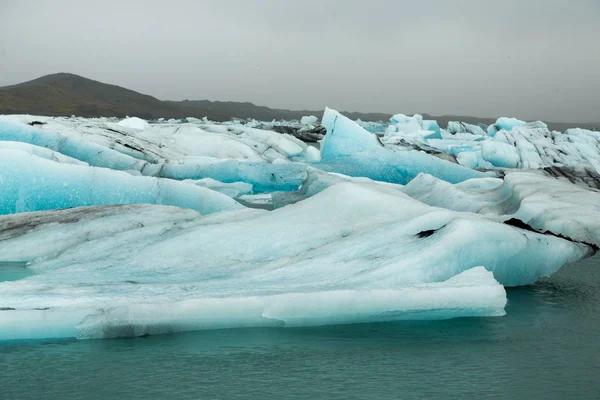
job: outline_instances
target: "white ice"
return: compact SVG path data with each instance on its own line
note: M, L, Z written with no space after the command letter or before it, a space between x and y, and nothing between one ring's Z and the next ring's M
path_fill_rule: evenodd
M150 128L150 126L147 121L144 120L137 117L131 117L121 120L118 124L121 126L128 128L139 130L145 130Z

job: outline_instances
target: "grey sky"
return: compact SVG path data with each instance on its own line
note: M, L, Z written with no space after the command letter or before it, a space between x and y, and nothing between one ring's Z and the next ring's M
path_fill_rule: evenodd
M517 116L521 118L585 122L600 120L600 1L596 0L269 0L110 1L56 0L42 1L0 0L0 86L17 83L55 72L71 72L108 83L113 83L167 100L198 99L248 101L273 107L319 109L326 106L345 110L492 116Z

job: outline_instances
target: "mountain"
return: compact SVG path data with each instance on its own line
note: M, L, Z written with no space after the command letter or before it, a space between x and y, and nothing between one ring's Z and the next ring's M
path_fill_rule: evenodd
M235 118L253 118L261 120L284 119L298 119L305 115L320 115L323 111L297 111L273 109L244 102L213 102L205 100L197 101L165 101L115 85L107 84L69 73L57 73L19 84L0 88L0 114L33 114L54 116L113 117L137 116L146 119L196 117L207 117L212 120L223 121ZM390 114L374 113L347 113L351 118L368 120L389 120Z
M135 115L144 118L152 118L159 115L167 117L176 116L178 109L151 96L146 95L114 85L106 84L68 73L59 73L46 76L27 82L12 86L0 88L0 113L6 114L17 113L24 113L57 116L68 116L73 115L89 117Z
M0 88L0 114L31 114L55 116L114 117L136 116L147 119L195 117L207 117L212 120L223 121L238 118L244 119L251 118L267 121L275 119L298 119L306 115L321 115L322 111L274 109L263 106L258 106L248 102L226 102L202 100L165 101L118 86L100 82L69 73L57 73L19 84ZM492 124L496 119L454 115L434 116L424 114L425 119L436 119L441 126L445 127L448 121L460 121L475 124L479 123ZM385 113L341 112L352 119L360 119L364 121L387 121L392 115ZM600 128L600 123L547 123L551 129L562 131L574 126L590 129Z

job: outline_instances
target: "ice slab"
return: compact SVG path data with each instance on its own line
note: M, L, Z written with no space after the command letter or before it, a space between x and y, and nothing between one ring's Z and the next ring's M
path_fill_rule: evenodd
M176 160L191 156L196 157L209 157L254 162L295 161L318 161L319 154L312 147L290 135L237 124L218 124L205 120L196 120L192 123L178 123L161 122L150 124L143 120L127 119L118 123L106 118L92 119L12 115L0 117L0 140L20 141L46 147L89 163L91 165L123 170L141 169L127 166L100 164L78 157L79 152L85 157L90 157L86 149L90 147L96 150L95 154L101 157L108 156L112 158L118 157L113 151L137 160L142 160L152 163L161 163L167 160ZM64 141L68 141L70 155L56 147ZM32 122L36 126L29 126Z
M407 320L424 320L447 319L462 317L486 317L501 316L505 314L506 295L503 287L494 280L491 273L480 267L469 270L441 283L415 285L394 289L352 290L338 290L244 297L239 296L204 298L200 297L176 301L150 302L146 297L141 304L136 297L114 298L115 306L103 309L68 307L43 310L22 310L0 311L0 340L64 338L94 339L153 335L189 331L250 327L295 327Z
M420 173L425 172L447 181L455 183L471 178L484 177L481 173L418 151L406 151L397 153L383 147L376 137L365 130L357 124L334 110L326 109L322 121L328 132L321 144L321 162L317 167L328 171L341 173L346 175L367 177L376 180L394 183L406 184Z
M25 262L34 275L12 282L0 282L0 305L14 310L0 312L0 338L67 337L85 338L131 336L203 329L260 326L301 326L423 318L438 319L466 316L502 315L506 297L500 283L511 286L527 284L556 271L564 264L589 255L590 247L506 225L477 214L451 211L426 205L397 190L402 186L350 180L333 184L306 200L274 211L239 209L203 216L191 210L153 205L102 206L0 216L0 259ZM489 188L493 183L486 181L468 187Z
M9 150L0 150L0 214L6 214L94 205L113 204L127 204L140 203L173 205L196 210L202 213L209 213L243 207L232 199L220 193L190 184L171 180L129 175L124 172L92 167L56 163L21 151Z
M253 191L257 193L279 191L295 191L305 178L307 165L300 163L287 163L277 164L245 162L234 160L205 159L189 158L158 165L149 165L141 172L145 175L181 180L190 180L211 179L226 183L241 182L252 185Z
M45 131L25 124L8 121L0 120L0 141L21 142L37 146L46 148L50 150L86 163L93 166L108 168L118 170L140 170L146 163L146 162L95 143L69 137L55 132Z

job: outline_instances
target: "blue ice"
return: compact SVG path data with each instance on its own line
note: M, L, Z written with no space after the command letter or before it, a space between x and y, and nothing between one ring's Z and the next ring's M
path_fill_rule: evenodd
M0 121L0 141L11 141L28 143L37 146L44 147L51 150L87 163L92 166L108 168L118 170L140 170L146 162L127 155L98 144L75 139L63 136L58 133L46 131L23 124L6 121Z
M62 164L31 155L22 151L8 150L0 150L0 214L7 214L85 206L115 204L156 204L171 205L198 211L205 214L230 209L243 208L239 203L223 194L187 183L164 179L136 176L120 171L76 165Z
M376 180L393 183L406 184L420 173L424 172L451 183L456 183L473 178L486 177L482 173L435 157L419 151L409 151L397 153L383 147L376 137L365 130L357 124L334 110L326 108L322 121L323 126L327 129L327 134L321 143L321 162L314 165L323 170L358 177L366 177Z

